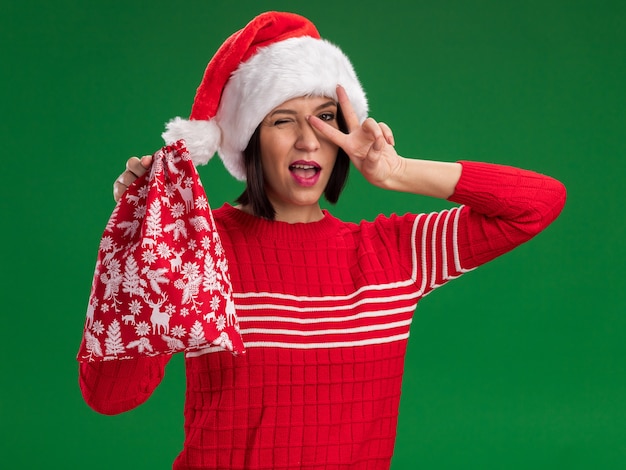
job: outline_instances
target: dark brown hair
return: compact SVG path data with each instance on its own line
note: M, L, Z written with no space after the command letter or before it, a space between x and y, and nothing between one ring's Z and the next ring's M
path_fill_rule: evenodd
M275 217L275 210L266 194L263 170L261 161L260 140L260 124L251 137L247 146L243 153L246 173L246 187L244 191L235 201L240 204L251 206L253 214L273 221ZM335 204L338 200L347 180L350 166L349 156L339 147L335 164L323 195L330 203ZM347 127L339 107L337 113L338 128L343 132L347 132Z

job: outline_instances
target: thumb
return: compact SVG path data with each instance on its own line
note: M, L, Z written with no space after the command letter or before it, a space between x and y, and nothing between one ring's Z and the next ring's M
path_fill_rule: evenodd
M372 149L377 152L379 152L384 148L385 142L385 136L381 135L377 137L372 145Z
M153 158L152 155L146 155L142 157L141 157L140 161L142 166L147 169L151 166Z

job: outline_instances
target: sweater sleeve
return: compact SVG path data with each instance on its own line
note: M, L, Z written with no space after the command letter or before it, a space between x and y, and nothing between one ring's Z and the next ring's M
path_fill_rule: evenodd
M509 251L532 238L543 230L558 217L565 204L566 192L564 185L553 178L530 171L501 165L472 162L460 162L463 166L462 174L453 194L448 200L463 205L458 218L457 237L459 262L462 270L472 269L493 259Z
M171 357L170 355L99 362L87 362L79 364L79 384L84 400L91 408L100 413L109 415L118 414L133 409L146 401L151 395L163 378L166 365Z

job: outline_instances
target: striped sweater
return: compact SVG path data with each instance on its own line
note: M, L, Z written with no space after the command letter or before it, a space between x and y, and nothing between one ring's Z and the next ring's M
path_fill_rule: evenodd
M239 358L214 348L186 354L185 447L174 463L174 469L389 469L394 445L405 353L413 313L420 299L438 287L532 238L557 217L565 201L565 188L555 179L524 170L482 163L463 162L463 172L451 201L461 205L438 213L380 216L372 222L344 223L326 212L322 221L306 224L289 224L259 219L227 205L213 212L229 263L239 321L248 354ZM162 379L168 356L106 363L84 363L80 365L80 386L87 403L101 413L114 414L129 410L145 401Z

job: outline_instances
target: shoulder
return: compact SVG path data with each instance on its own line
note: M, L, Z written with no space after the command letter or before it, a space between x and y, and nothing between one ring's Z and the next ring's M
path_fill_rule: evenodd
M399 214L393 213L389 215L383 214L378 215L372 220L362 220L358 222L341 222L343 232L357 239L366 240L376 240L389 241L398 237L410 236L416 219L423 215L411 213Z
M394 230L402 226L412 225L415 219L423 215L424 214L417 214L411 213L399 214L393 213L389 215L380 214L372 221L361 221L358 226L363 230L369 230L373 229L380 230Z

